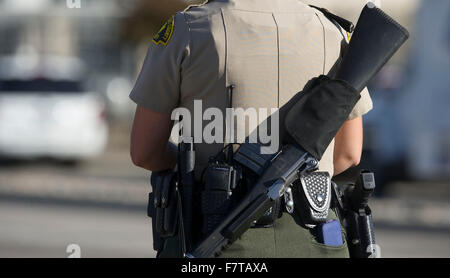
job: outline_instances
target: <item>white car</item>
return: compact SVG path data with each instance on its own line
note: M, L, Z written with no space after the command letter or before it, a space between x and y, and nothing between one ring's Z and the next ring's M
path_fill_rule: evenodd
M0 156L19 158L27 158L48 157L72 161L90 158L99 154L103 151L106 145L108 136L108 128L105 116L105 107L103 102L93 93L86 92L81 89L81 82L73 80L55 80L39 78L23 80L17 79L0 80Z

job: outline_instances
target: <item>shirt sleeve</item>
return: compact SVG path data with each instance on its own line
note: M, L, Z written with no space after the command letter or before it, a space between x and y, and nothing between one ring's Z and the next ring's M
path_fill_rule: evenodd
M178 13L166 23L154 37L149 48L140 73L133 89L130 94L130 98L138 105L156 112L170 114L178 105L180 98L180 90L181 72L183 64L187 60L189 52L189 29L183 14Z
M350 114L348 118L348 120L352 120L362 116L366 114L372 110L373 108L373 104L369 92L367 88L365 88L361 93L361 97Z

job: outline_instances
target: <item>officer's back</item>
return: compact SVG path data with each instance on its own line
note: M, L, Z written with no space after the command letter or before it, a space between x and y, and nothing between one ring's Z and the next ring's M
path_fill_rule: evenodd
M198 180L210 157L222 150L223 144L213 144L202 141L203 127L209 123L202 120L201 113L209 108L219 108L224 114L228 104L229 86L234 85L232 106L242 108L279 108L304 87L308 81L317 76L328 73L339 61L347 35L338 25L329 20L320 12L297 0L215 0L199 6L192 7L183 12L179 12L160 32L151 45L139 78L130 96L138 105L159 113L170 114L177 107L187 108L191 113L191 131L188 126L183 126L183 132L192 134L196 142L196 172ZM241 257L270 256L297 257L346 256L345 246L337 248L326 248L315 243L309 230L302 227L289 215L278 220L271 229L251 229L244 234L241 240L233 244L225 255ZM364 91L349 119L359 117L371 110L372 104L368 92ZM321 169L333 173L333 142L322 158ZM246 130L242 120L236 128ZM195 100L201 100L201 107L196 107Z
M319 75L328 73L341 55L341 45L346 35L339 27L331 22L320 12L297 0L216 0L186 10L175 17L175 32L183 32L186 46L180 90L180 106L188 108L194 116L194 99L202 99L203 111L210 107L218 107L224 112L227 105L227 88L234 84L233 97L233 107L248 108L278 108L285 104L292 96L303 89L308 80ZM221 145L215 144L201 144L197 149L198 173L206 164L209 157L220 149ZM332 143L322 159L321 168L333 174ZM245 129L243 121L236 123L235 129ZM364 94L360 105L367 102L368 96ZM199 123L192 119L192 126ZM370 103L365 105L365 110L369 109ZM260 123L265 119L258 119ZM175 38L172 44L176 45Z

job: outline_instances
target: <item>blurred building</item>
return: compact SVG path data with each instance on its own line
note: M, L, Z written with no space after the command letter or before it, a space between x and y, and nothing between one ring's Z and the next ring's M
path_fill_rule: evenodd
M399 125L403 128L404 142L403 146L408 173L412 178L422 180L450 180L450 111L448 107L450 103L450 82L449 78L450 68L450 2L446 0L425 0L417 14L415 23L417 36L413 37L411 54L406 69L404 84L400 91L400 97L394 108L399 111L398 116Z
M66 0L0 0L0 35L3 39L0 48L0 56L51 56L74 57L82 61L86 70L84 74L84 82L90 91L98 92L108 100L110 111L113 115L125 113L129 105L127 96L134 76L135 63L133 46L122 42L122 21L131 10L135 1L93 0L80 0L81 8L69 8ZM109 87L111 81L114 86ZM123 89L119 93L117 89Z
M126 15L127 9L118 3L123 1L103 0L90 1L82 0L82 8L68 8L65 0L35 0L31 1L25 0L2 0L0 4L0 32L3 38L7 38L0 46L0 54L9 54L30 51L71 56L80 56L93 70L97 70L113 72L121 69L120 56L116 54L120 51L120 19Z
M371 86L375 108L366 118L365 148L368 166L384 165L379 172L386 173L393 167L402 171L389 171L399 173L399 179L405 176L430 178L437 176L444 178L449 177L450 146L447 140L450 128L445 120L449 118L446 107L435 103L448 103L445 92L449 89L443 76L434 81L432 72L436 69L442 75L448 72L448 53L450 22L446 0L401 0L395 1L373 0L409 30L412 38L383 70ZM0 45L0 57L56 56L74 58L84 65L83 80L91 91L98 92L106 101L111 118L129 120L134 106L127 97L140 68L152 36L170 15L192 4L204 2L199 0L80 0L81 8L68 8L66 0L0 0L0 35L3 39ZM360 12L367 0L301 0L306 3L324 7L337 14L356 22ZM422 109L412 115L409 110L411 103L422 104ZM441 121L433 125L433 110L440 111ZM415 158L418 147L429 146L421 149L421 161ZM423 91L432 83L436 85L426 95ZM31 63L23 61L23 66L27 67Z

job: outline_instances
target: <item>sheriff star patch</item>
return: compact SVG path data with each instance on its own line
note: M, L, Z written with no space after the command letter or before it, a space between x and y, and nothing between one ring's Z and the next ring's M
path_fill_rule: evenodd
M174 29L174 16L172 16L158 32L155 36L154 36L152 41L157 45L161 44L165 46L168 44L172 36Z

